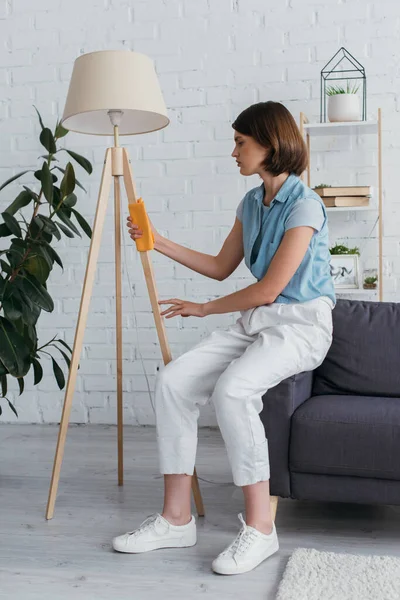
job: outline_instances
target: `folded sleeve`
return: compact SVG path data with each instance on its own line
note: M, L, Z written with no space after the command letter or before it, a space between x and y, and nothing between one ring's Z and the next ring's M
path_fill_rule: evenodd
M236 216L238 219L238 220L242 222L243 218L243 209L244 201L245 197L244 197L239 204L236 211Z
M313 228L318 232L322 227L325 221L324 211L319 201L312 198L303 198L305 199L300 199L295 202L285 222L285 231L295 227L304 226L308 226Z

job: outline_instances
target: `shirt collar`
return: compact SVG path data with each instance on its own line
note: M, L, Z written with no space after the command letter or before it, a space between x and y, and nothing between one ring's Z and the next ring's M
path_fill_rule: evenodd
M286 201L292 192L299 179L298 176L292 173L288 177L278 191L276 195L271 202L270 207L276 201L282 203ZM265 192L264 183L262 183L256 190L256 199L262 204Z

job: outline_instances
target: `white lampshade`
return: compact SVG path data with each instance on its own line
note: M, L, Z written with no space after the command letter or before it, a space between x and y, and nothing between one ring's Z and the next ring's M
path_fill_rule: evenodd
M61 124L68 130L95 135L113 135L114 130L108 114L108 110L123 110L123 115L119 128L119 135L128 135L145 133L161 129L169 124L166 108L152 60L143 54L127 50L101 51L84 54L75 61Z

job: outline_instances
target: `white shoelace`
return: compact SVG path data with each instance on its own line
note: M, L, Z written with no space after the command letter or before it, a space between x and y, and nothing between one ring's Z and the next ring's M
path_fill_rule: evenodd
M160 516L159 514L153 514L146 518L140 526L135 530L131 532L128 532L128 535L133 536L137 535L145 530L150 528L153 527Z
M237 555L243 554L249 547L257 537L257 532L253 528L249 528L243 518L242 513L239 513L238 517L242 524L242 528L237 536L230 546L229 545L222 554L231 554L233 558Z

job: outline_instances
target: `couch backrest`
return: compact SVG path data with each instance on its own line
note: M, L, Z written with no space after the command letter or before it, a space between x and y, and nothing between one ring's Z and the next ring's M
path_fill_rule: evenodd
M358 301L354 300L338 300L333 312L333 343L322 365L315 371L313 395L328 394L349 394L377 396L400 397L400 303Z

